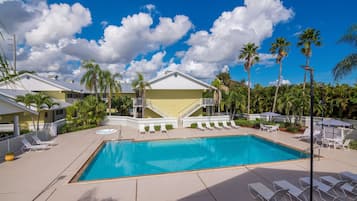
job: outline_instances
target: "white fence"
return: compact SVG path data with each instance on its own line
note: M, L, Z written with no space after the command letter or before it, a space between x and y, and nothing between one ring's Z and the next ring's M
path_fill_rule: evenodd
M27 138L26 139L33 144L35 144L31 136L34 135L36 135L36 132L32 132L27 134L22 135L7 139L7 140L0 141L0 162L4 157L4 155L8 152L13 152L16 154L18 154L22 152L22 150L21 150L23 146L22 142L21 142L23 138ZM37 135L42 140L49 140L50 138L50 136L47 131L39 131Z
M14 131L14 124L0 124L0 131L3 132L9 132Z
M139 124L142 124L146 126L149 126L149 124L159 125L162 124L169 125L169 124L173 126L173 128L177 128L178 126L178 122L176 118L137 118L126 116L107 116L103 123L105 125L116 125L129 126L135 128L139 128Z
M203 122L211 122L216 121L220 122L224 121L228 121L230 120L229 115L223 115L221 116L203 116L191 117L187 117L182 119L182 126L185 127L190 127L192 123Z

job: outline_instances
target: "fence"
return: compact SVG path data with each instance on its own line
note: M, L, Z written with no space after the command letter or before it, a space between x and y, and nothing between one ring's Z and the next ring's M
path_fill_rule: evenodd
M173 126L173 128L177 128L178 126L178 122L176 118L137 118L126 116L107 116L103 123L105 125L116 125L129 126L135 128L139 128L139 125L142 124L146 126L147 126L150 124L158 125L163 124L169 125L167 124L169 124Z
M220 116L203 116L191 117L187 117L182 119L182 126L185 127L191 127L189 126L193 123L202 122L211 122L216 121L220 122L224 121L228 121L230 120L229 115L224 115Z

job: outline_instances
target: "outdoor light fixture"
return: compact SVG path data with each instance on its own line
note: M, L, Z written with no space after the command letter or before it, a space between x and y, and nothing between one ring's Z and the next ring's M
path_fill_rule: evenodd
M314 152L313 148L314 144L314 137L313 132L314 134L313 125L313 102L314 98L313 83L314 83L313 76L313 68L309 66L305 65L306 66L302 66L303 69L310 72L310 201L314 200L313 199L313 162Z

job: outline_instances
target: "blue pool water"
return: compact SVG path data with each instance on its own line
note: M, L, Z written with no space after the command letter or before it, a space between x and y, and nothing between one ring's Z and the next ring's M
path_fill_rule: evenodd
M95 180L146 175L195 170L252 164L296 159L309 157L306 154L266 140L250 135L244 136L217 137L170 140L135 142L129 141L107 142L103 146L81 175L79 181Z

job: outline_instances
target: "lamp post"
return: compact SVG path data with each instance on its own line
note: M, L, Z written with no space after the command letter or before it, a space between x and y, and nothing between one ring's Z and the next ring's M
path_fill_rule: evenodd
M302 66L304 69L310 72L310 201L314 200L313 199L313 164L314 152L313 148L314 142L314 137L313 132L314 134L313 123L313 104L314 96L313 85L314 81L313 76L313 68L309 66Z

